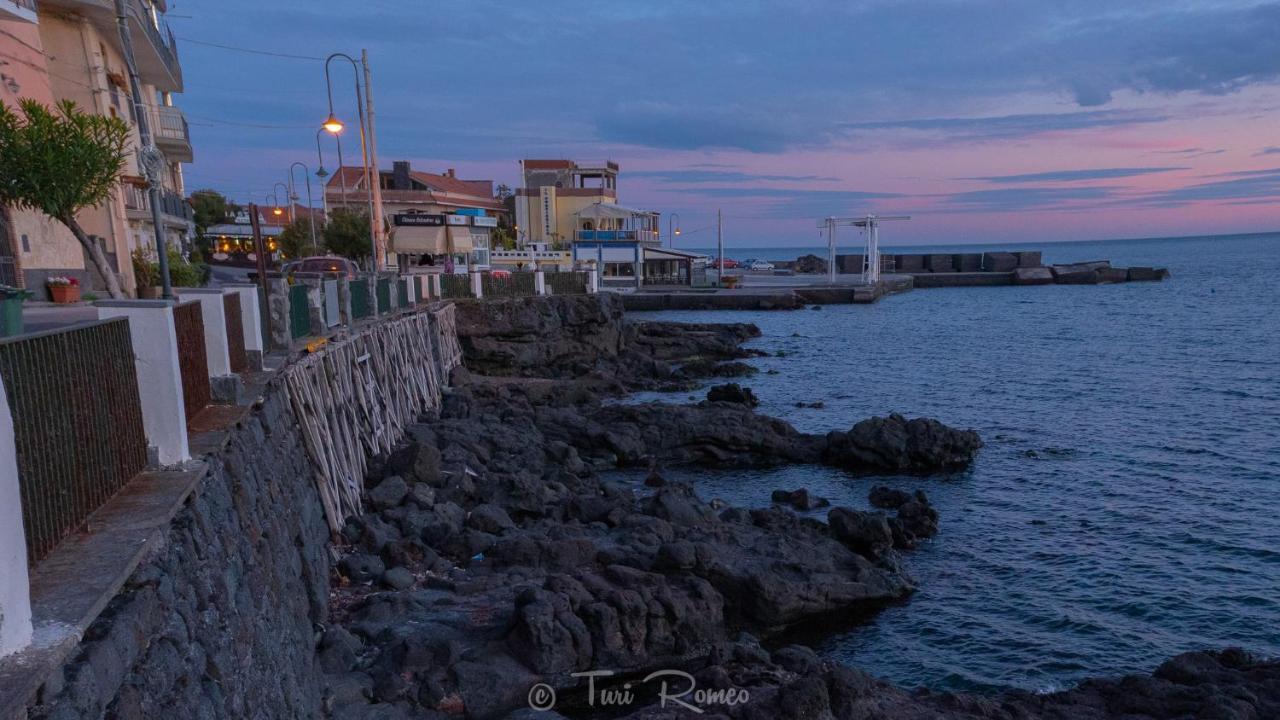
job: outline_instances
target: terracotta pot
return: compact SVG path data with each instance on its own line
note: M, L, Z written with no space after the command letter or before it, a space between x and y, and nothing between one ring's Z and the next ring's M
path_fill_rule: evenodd
M136 289L137 299L159 299L161 296L161 288L157 287L138 287Z
M79 286L69 285L49 285L48 289L54 303L74 303L80 301L81 295Z

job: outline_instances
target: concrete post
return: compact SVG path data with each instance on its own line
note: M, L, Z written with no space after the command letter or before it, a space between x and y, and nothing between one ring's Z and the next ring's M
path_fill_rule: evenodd
M429 277L423 273L410 276L415 287L416 296L419 303L424 303L428 301L429 297Z
M473 296L477 298L483 298L482 274L476 270L471 273L471 287Z
M596 272L590 272L588 275L588 294L596 294L599 292L600 278L599 274Z
M322 281L323 289L323 306L324 324L326 329L338 325L341 321L341 312L339 296L339 279L326 279Z
M285 278L277 276L268 278L268 310L270 318L271 344L274 349L288 350L292 342L291 320L289 290L289 286Z
M430 295L437 300L443 298L442 283L442 279L440 274L433 274L429 276L431 288Z
M4 385L0 381L0 577L5 578L0 584L0 659L28 646L33 637L26 544L16 458L16 444L13 422Z
M96 302L99 319L124 317L128 319L140 396L144 430L150 446L155 448L159 462L163 465L171 465L190 459L181 373L179 362L173 303L165 300L111 300Z
M410 307L418 303L417 290L418 284L413 277L406 276L399 278L399 282L405 286L407 301L407 306Z
M350 282L347 278L343 277L338 279L337 284L337 304L339 319L340 323L349 327L353 325L354 319L352 314L351 291Z
M539 270L534 272L535 286L535 294L539 296L548 295L545 275L543 271Z
M377 299L377 293L378 273L371 273L366 276L366 280L368 304L367 306L370 310L370 316L375 318L379 315L379 311Z
M321 336L325 334L327 326L324 320L323 291L323 278L317 276L299 277L295 273L295 282L307 286L307 299L309 326L308 335Z
M249 283L236 283L222 286L227 290L235 292L239 295L244 343L249 370L259 371L263 368L262 361L265 349L264 344L260 298L257 285Z

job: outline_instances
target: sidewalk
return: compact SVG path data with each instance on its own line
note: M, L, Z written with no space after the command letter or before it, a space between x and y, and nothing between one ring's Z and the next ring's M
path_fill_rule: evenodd
M90 303L84 302L68 304L58 304L41 301L26 301L23 305L23 315L24 333L32 333L97 320L97 309Z

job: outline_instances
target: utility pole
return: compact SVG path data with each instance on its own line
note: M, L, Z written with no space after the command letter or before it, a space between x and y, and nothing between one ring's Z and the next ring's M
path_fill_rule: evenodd
M162 206L161 189L163 166L165 159L161 151L155 146L147 115L147 109L141 94L141 86L126 16L125 0L115 0L115 6L118 29L130 78L131 93L141 146L138 155L138 162L148 183L149 200L154 228L159 273L161 278L162 298L171 300L173 296L167 254L167 243L165 238L161 207Z
M368 133L369 161L371 166L373 211L374 212L373 239L376 270L381 271L386 268L386 240L384 230L382 196L377 151L374 104L371 83L371 73L367 50L361 49L361 60L365 80L364 84Z
M828 243L828 282L833 285L835 284L836 266L836 255L835 251L836 245L835 237L836 231L835 217L827 217Z
M267 247L262 235L259 214L259 207L254 203L250 202L248 206L258 279L258 283L261 290L261 303L265 307L270 296L267 274ZM267 338L271 338L271 311L266 307L266 312L262 314Z
M725 261L723 239L723 229L722 212L719 208L717 211L717 236L718 258L717 286L723 287L723 280L725 268L724 265Z

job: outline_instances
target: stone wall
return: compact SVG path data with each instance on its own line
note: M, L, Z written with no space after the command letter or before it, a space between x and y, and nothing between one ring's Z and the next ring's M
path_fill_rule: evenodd
M31 718L180 718L315 717L321 715L322 677L314 651L316 630L325 622L329 585L328 530L303 443L282 392L273 386L266 391L264 403L231 432L225 450L209 458L209 471L187 505L175 517L165 543L143 562L91 627L61 674L45 684L37 704L28 710Z

